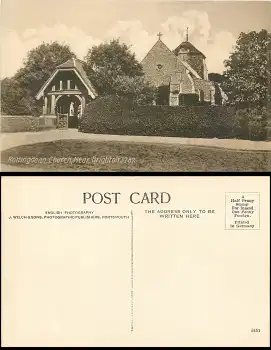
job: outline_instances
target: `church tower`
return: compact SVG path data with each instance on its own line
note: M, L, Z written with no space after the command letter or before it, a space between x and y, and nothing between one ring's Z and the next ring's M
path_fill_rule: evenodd
M182 42L178 47L173 50L173 53L177 56L183 61L186 61L199 75L202 79L207 80L208 80L208 73L206 64L205 60L206 58L204 54L202 53L191 44L188 40L188 29L187 27L186 40L187 41Z

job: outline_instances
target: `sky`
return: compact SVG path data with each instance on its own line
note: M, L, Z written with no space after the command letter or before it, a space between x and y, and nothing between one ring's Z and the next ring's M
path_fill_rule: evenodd
M118 38L130 46L140 62L158 39L157 33L161 31L163 42L172 50L185 40L186 27L189 27L189 41L197 48L205 54L209 72L223 73L223 61L228 58L241 32L258 31L265 29L271 32L271 2L267 1L208 1L132 0L1 0L1 78L12 76L22 65L28 51L42 43L56 41L69 45L78 58L83 59L91 47L114 38Z

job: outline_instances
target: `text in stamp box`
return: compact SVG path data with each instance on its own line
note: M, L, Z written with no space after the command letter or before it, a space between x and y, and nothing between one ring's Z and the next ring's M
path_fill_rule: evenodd
M225 229L242 230L254 230L260 228L260 194L255 192L233 192L229 192L225 194Z

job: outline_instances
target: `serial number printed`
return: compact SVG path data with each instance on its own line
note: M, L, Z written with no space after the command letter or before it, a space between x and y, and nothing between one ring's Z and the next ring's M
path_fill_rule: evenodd
M251 332L260 332L260 329L256 328L251 328Z

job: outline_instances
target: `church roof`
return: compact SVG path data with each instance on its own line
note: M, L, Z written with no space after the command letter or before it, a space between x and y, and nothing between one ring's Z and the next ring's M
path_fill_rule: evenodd
M85 83L90 89L95 91L95 90L88 77L83 67L84 62L78 59L72 58L57 67L57 69L69 69L69 68L73 69L73 68L77 70L80 75Z
M61 68L66 68L64 69L71 68L76 68L76 61L78 60L74 61L76 60L72 58L59 65L56 67L60 69Z
M81 60L74 58L72 58L68 60L61 64L56 67L60 69L63 68L67 69L70 68L78 68L82 67L83 60L82 62Z
M151 48L142 60L141 63L143 63L146 58L150 52L151 52L157 48L162 48L162 49L167 51L171 53L172 53L171 51L161 39L159 38Z
M75 58L72 58L56 67L56 69L49 79L47 80L40 90L36 96L38 100L42 95L45 89L60 70L68 70L70 69L75 71L87 89L89 94L93 96L91 97L96 97L97 93L94 87L90 81L83 67L83 61L80 60Z
M196 49L194 45L193 45L188 41L184 41L177 47L173 50L173 53L178 56L180 49L184 49L189 51L189 53L198 54L204 56L205 59L207 57L201 52L197 49Z
M187 69L197 78L201 79L201 78L195 70L190 66L188 62L185 61L180 59L176 54L168 48L166 44L159 38L157 41L145 56L141 62L144 66L144 62L147 57L149 54L151 52L157 48L157 47L167 51L171 55L175 58L177 57L177 58L185 67Z

